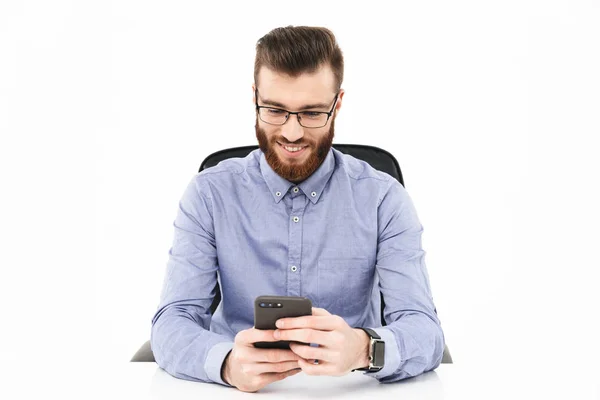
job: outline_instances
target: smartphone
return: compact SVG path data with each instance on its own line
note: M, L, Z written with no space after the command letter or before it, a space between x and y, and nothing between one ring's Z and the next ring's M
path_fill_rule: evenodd
M308 315L312 315L312 303L310 299L304 297L288 296L259 296L255 299L254 310L254 325L256 329L267 330L273 330L277 329L275 324L278 319L288 317L296 317ZM276 342L257 342L253 345L258 348L272 348L289 349L289 341L278 341ZM298 343L308 345L307 343L295 342Z

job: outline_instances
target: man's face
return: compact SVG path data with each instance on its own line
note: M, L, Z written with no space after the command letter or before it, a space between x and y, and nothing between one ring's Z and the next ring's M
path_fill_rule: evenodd
M259 145L272 169L279 175L290 182L298 183L309 177L321 164L326 157L332 145L334 134L334 113L329 120L326 125L320 128L305 128L300 125L295 115L290 115L285 125L270 125L261 120L257 114L255 129ZM320 111L329 112L335 100L334 77L333 73L328 66L324 66L312 74L303 74L295 78L275 72L264 67L259 71L258 106L268 106L293 111ZM343 89L337 100L336 111L340 108ZM298 147L302 149L296 152L291 151ZM306 107L313 105L322 105L319 107ZM288 150L286 146L292 147Z

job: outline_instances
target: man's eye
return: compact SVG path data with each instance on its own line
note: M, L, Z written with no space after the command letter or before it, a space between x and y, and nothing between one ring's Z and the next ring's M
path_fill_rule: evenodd
M303 112L302 115L303 116L307 118L319 118L322 114L323 113L317 112Z
M267 112L272 115L281 115L285 113L285 111L278 109L267 109Z

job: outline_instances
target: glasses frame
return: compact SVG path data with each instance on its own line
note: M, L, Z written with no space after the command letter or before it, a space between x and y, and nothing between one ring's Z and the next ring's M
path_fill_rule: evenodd
M261 121L271 125L278 126L282 126L288 122L290 115L295 114L297 117L298 123L303 127L309 129L314 129L321 128L327 125L328 122L332 115L336 105L339 98L340 91L337 92L334 101L332 108L329 112L319 111L302 111L294 112L283 109L278 107L270 106L258 106L258 90L256 87L255 92L255 98L256 110L257 114ZM308 127L302 124L302 119L300 115L301 114L307 112L323 114L327 114L327 118L325 122L322 126L314 127ZM280 124L271 123L263 120L260 114L260 108L273 109L282 111L286 113L286 116L284 122Z

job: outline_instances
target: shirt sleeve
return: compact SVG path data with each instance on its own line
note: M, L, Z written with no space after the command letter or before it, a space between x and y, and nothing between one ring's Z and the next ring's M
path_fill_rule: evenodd
M377 372L364 372L373 377L384 383L392 382L412 377L437 368L442 361L445 339L433 300L430 287L429 278L424 260L421 237L423 230L412 201L405 189L398 181L391 179L391 184L383 196L378 209L378 242L376 270L379 278L379 286L385 302L384 315L387 326L373 328L385 342L385 364L383 369Z
M214 333L209 330L212 315L210 309L215 293L218 266L209 185L206 178L197 173L189 183L180 201L174 224L174 238L170 251L158 309L152 319L151 338L151 347L157 364L171 375L177 378L196 381L213 382L229 386L221 379L221 366L226 356L233 346L233 342L227 337Z

